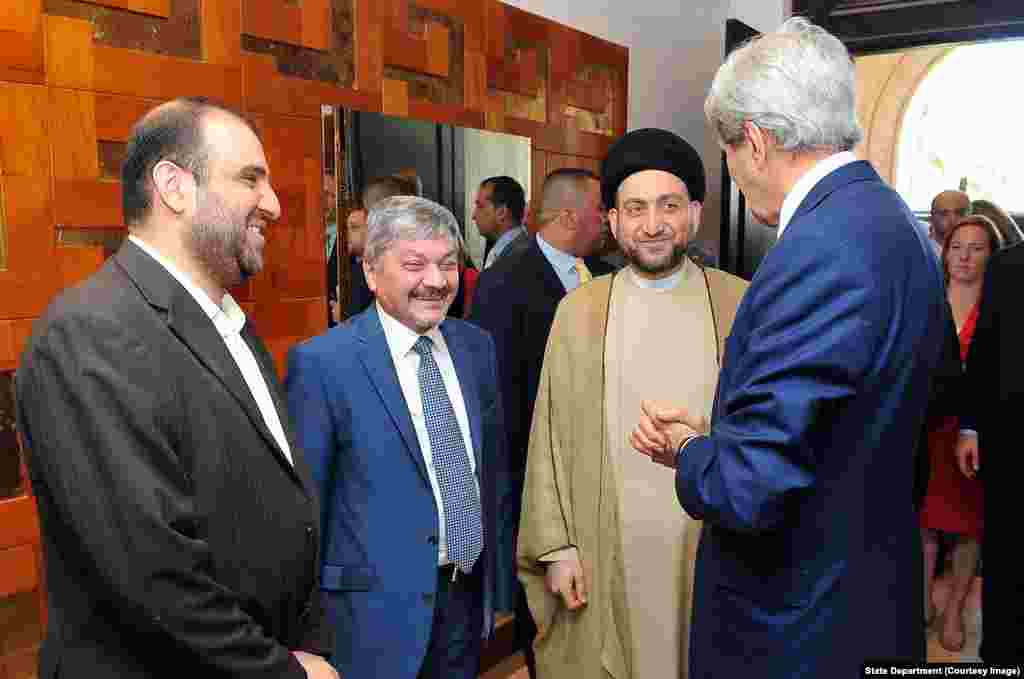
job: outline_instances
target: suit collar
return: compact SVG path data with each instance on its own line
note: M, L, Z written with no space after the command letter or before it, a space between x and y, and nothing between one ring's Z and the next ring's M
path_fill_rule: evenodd
M814 209L831 194L842 187L856 182L867 181L882 181L868 161L855 161L835 169L817 182L796 209L790 222L791 223Z
M372 304L369 308L352 319L354 335L359 343L359 358L391 419L405 444L406 450L425 483L429 485L429 478L407 404L404 397L381 321L376 308L376 304Z
M212 320L188 291L158 262L131 241L125 241L114 260L133 281L149 304L163 313L169 328L192 353L201 364L215 376L238 403L282 464L296 480L301 481L295 471L294 466L274 439L236 363ZM279 399L274 399L283 427L288 420L287 411L283 409ZM256 354L260 354L253 347L259 343L250 332L243 332L243 337ZM267 366L258 357L269 390L273 393L272 375L266 375Z
M541 285L548 291L548 296L554 299L560 299L568 293L560 278L548 259L544 254L535 236L530 239L529 245L524 252L524 258L534 269L539 278Z
M401 386L376 304L373 304L365 311L352 319L354 335L359 343L359 357L404 443L407 451L425 483L430 484L422 452ZM446 320L438 326L456 371L467 413L477 469L481 470L482 430L482 421L480 389L472 369L470 348L465 344L463 334L455 332L453 324Z

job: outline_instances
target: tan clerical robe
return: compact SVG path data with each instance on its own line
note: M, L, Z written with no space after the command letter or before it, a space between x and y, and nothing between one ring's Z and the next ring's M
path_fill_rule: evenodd
M626 437L639 420L640 397L687 405L707 414L713 396L716 367L715 339L720 356L747 283L721 271L706 268L707 284L701 270L687 261L682 282L670 291L640 290L625 271L602 277L570 294L559 306L546 350L530 439L518 548L518 567L539 630L535 645L541 677L613 677L617 679L684 677L696 524L688 519L675 498L673 474L630 450ZM545 588L543 558L571 544L578 548L587 587L588 606L572 613ZM665 543L659 548L652 536L654 516L664 515ZM624 323L640 324L635 335L627 332ZM645 316L641 305L649 303L654 313Z

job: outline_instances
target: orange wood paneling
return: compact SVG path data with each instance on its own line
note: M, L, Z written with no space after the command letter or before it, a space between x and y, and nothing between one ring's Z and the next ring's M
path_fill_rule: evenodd
M0 13L0 80L7 80L17 82L43 82L44 62L43 56L41 0L19 0L15 2L8 2Z
M242 0L219 0L215 2L208 0L201 3L201 34L204 58L211 64L232 65L239 63L241 56Z
M130 136L132 126L150 109L159 104L160 100L148 100L131 97L105 94L95 94L95 103L96 128L95 135L97 140L126 142Z
M39 577L34 548L27 546L20 546L11 548L0 550L0 598L9 596L16 593L33 591L38 587Z
M408 116L415 119L429 120L466 127L477 128L483 128L485 115L481 112L468 109L464 107L434 103L417 99L410 99L408 106Z
M409 117L409 89L408 82L389 79L384 79L382 87L382 100L381 111L388 115L403 117Z
M435 22L428 22L426 28L426 62L425 73L447 78L449 73L450 32L447 27Z
M340 88L321 82L279 75L273 58L267 55L246 53L242 58L244 94L247 111L319 118L321 105L328 104L370 111L380 110L380 93L358 91Z
M426 72L427 58L427 44L425 40L413 37L406 31L396 28L387 28L384 35L386 47L386 63L411 71Z
M109 7L123 9L138 13L166 18L170 16L171 8L171 0L89 0L92 4Z
M106 253L102 247L88 246L77 246L73 247L56 247L56 258L60 276L61 286L66 289L83 281L98 270L104 264Z
M242 9L242 33L270 40L292 44L302 44L302 8L297 5L286 5L284 0L243 0Z
M23 496L11 499L0 500L0 549L8 549L12 547L39 542L39 527L34 498Z
M124 223L121 204L121 185L119 181L83 180L58 180L54 182L55 212L56 224L66 227L108 229L122 229Z
M330 47L332 30L331 0L303 0L302 5L301 44L312 49L321 50L326 50Z
M97 132L95 95L90 92L60 89L50 89L50 114L49 137L52 145L53 177L59 181L71 181L77 178L99 179L99 160L97 146Z
M159 55L143 52L96 45L93 49L95 63L94 86L95 91L157 99L170 99L181 96L203 96L238 108L242 104L240 68L205 63L182 58Z
M487 65L486 56L480 51L471 51L467 49L465 53L464 92L465 107L472 109L488 111L487 76Z
M46 16L46 71L47 83L52 86L69 87L84 89L91 89L94 81L95 64L93 50L93 25L87 21L58 16Z

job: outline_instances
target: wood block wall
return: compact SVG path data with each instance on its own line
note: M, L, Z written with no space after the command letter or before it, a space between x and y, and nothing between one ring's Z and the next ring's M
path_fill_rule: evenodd
M9 0L0 11L0 221L0 370L13 369L32 322L59 290L82 280L102 264L123 233L118 166L131 125L149 106L180 95L204 95L245 111L261 130L284 214L269 238L266 270L236 292L280 363L291 344L325 329L320 173L320 105L330 104L530 136L534 147L534 194L546 170L567 165L595 166L614 137L626 130L627 49L490 0Z

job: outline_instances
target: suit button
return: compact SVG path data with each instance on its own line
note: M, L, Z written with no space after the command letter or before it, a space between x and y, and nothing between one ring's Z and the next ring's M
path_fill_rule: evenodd
M426 593L422 595L423 602L428 605L432 604L434 599L434 595L429 593Z
M438 543L438 537L435 535L431 535L427 538L427 542L431 545L437 545Z
M312 536L313 532L313 528L312 527L307 525L305 529L305 532L307 536Z

